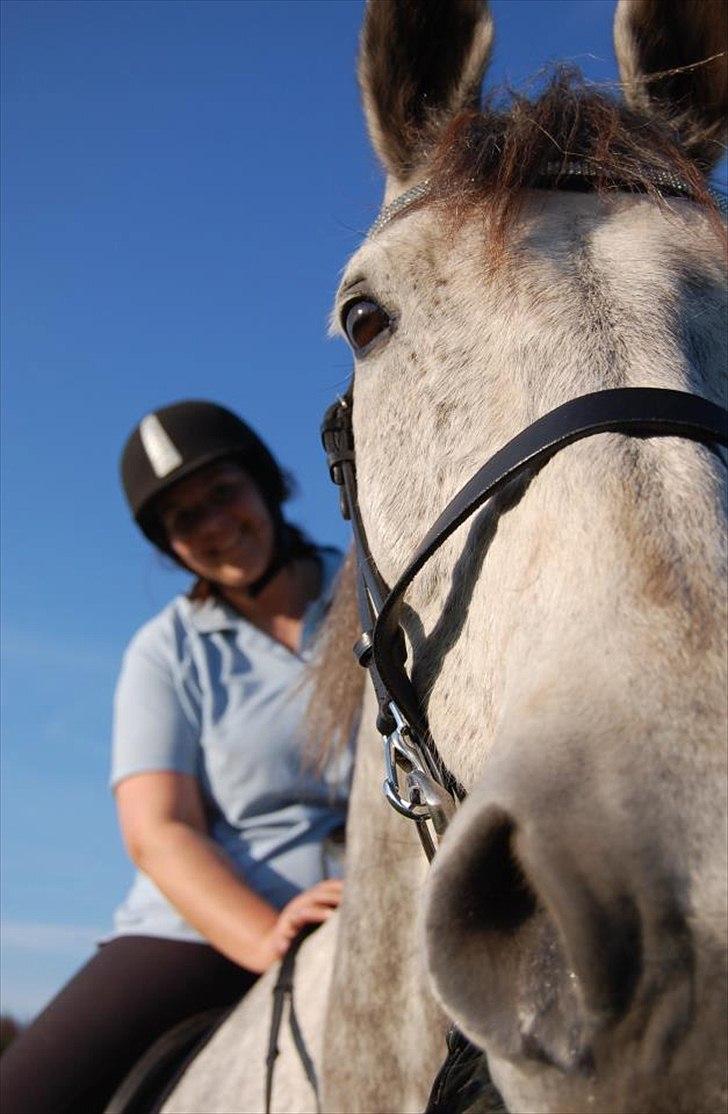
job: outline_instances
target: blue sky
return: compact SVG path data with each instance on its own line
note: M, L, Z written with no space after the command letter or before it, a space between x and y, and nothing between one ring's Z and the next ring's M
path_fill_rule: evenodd
M317 430L322 410L348 378L349 359L343 345L326 339L326 319L338 273L378 209L381 178L366 141L353 72L362 4L357 0L7 0L3 3L2 668L2 1011L30 1017L87 956L132 876L119 841L106 781L112 693L121 653L132 632L186 583L132 529L116 481L119 449L134 423L151 408L184 397L210 397L241 411L299 478L301 493L290 513L319 539L344 545L347 538L319 451ZM612 0L492 0L498 35L489 82L522 83L549 59L568 58L598 82L616 77L611 48Z

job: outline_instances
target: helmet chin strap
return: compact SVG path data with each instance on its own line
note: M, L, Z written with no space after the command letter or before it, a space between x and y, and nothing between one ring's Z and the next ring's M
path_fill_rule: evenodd
M247 587L241 590L252 599L256 599L282 568L288 564L293 557L290 532L288 525L283 518L279 507L271 508L271 514L274 524L274 542L271 557L267 566L261 575ZM168 556L177 564L187 571L197 575L172 549L169 543L160 539L156 544Z
M289 530L280 512L280 508L276 507L272 512L275 526L273 551L268 565L260 577L245 589L247 595L255 600L283 567L287 565L292 557Z

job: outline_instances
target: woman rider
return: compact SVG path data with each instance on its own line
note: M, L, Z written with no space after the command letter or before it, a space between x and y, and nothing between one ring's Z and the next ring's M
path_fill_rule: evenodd
M233 412L209 402L185 400L148 414L131 434L121 458L122 482L132 514L146 537L196 576L191 591L176 598L137 633L126 652L115 698L112 781L124 843L139 873L116 915L114 933L3 1057L3 1114L43 1114L102 1110L116 1086L147 1047L177 1022L211 1006L231 1006L288 947L303 925L325 921L341 899L334 839L344 826L350 760L321 777L302 762L300 725L306 701L301 682L313 635L323 615L340 555L316 546L283 518L282 506L290 492L288 479L259 437Z

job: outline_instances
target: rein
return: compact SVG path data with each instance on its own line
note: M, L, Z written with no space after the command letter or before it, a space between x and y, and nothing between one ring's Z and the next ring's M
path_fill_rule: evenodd
M288 1013L290 1033L306 1077L314 1096L317 1114L321 1111L318 1081L314 1063L308 1051L294 1006L294 981L295 964L299 948L306 938L320 926L308 925L301 930L282 959L277 979L272 994L272 1007L266 1063L265 1098L265 1114L271 1114L275 1065L280 1051L278 1043L286 1002L288 1002Z

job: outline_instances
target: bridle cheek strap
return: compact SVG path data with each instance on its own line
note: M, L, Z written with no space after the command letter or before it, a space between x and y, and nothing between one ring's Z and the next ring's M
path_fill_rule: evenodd
M370 672L379 707L377 726L385 741L385 794L397 810L415 820L429 858L434 854L434 845L425 824L431 820L439 836L457 799L464 797L464 790L442 762L430 733L427 715L405 669L406 651L401 616L405 593L418 573L459 526L514 479L539 472L557 452L581 439L603 433L616 433L632 437L681 437L710 446L728 446L728 410L704 398L686 392L657 388L619 388L595 392L573 399L542 416L497 451L455 495L429 530L391 590L382 577L371 554L361 518L357 495L351 396L339 400L327 410L321 431L332 480L340 487L342 514L351 519L357 559L357 592L362 634L354 650L359 661ZM400 784L399 771L407 778L406 797Z

